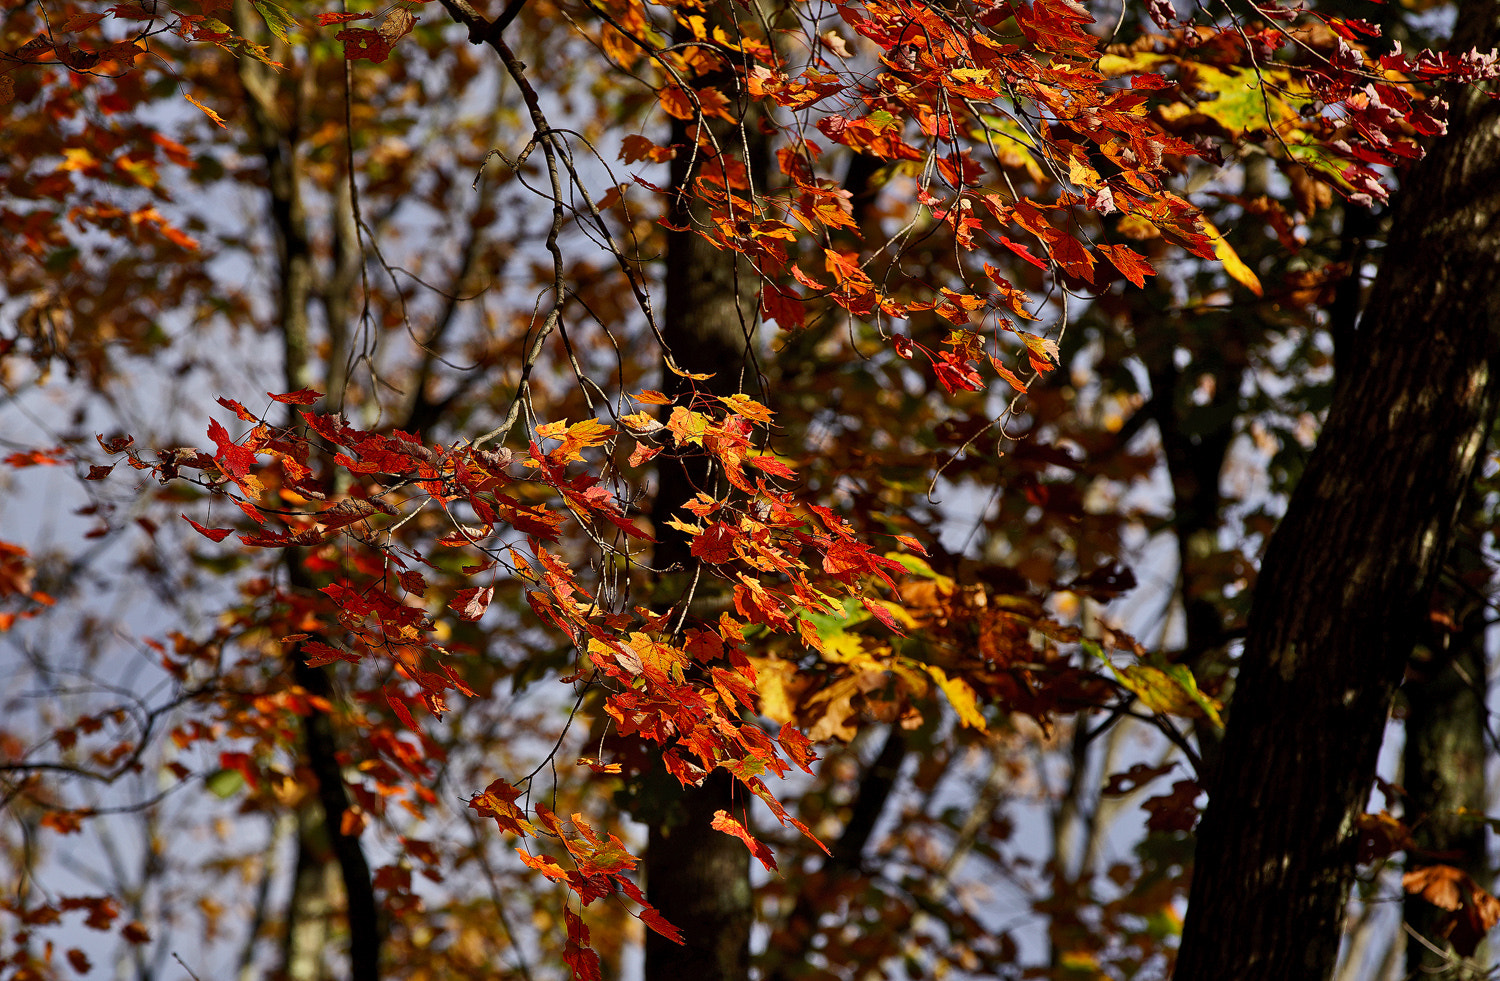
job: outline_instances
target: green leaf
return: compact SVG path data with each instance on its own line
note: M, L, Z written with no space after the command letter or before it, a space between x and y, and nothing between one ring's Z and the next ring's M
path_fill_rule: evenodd
M1184 665L1167 663L1158 658L1153 658L1151 663L1136 663L1121 669L1109 660L1098 643L1085 639L1081 644L1086 653L1104 662L1121 685L1134 694L1148 710L1158 713L1190 716L1201 714L1210 720L1216 728L1223 729L1223 724L1219 703L1202 692L1190 670Z
M221 799L226 799L238 793L245 785L244 777L238 770L230 769L220 769L209 775L205 780L205 785L207 789Z
M273 35L284 42L289 42L289 32L298 27L297 22L284 7L269 0L254 0L253 5L262 18Z

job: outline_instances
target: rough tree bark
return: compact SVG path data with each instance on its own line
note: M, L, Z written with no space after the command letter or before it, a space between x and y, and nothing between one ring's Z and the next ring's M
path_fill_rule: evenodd
M741 981L749 977L749 940L753 914L748 851L740 841L709 826L716 810L741 811L748 793L724 770L716 770L698 787L685 789L652 821L644 864L648 901L683 933L682 946L650 931L646 932L646 981ZM666 260L664 308L660 328L670 355L683 371L714 374L708 381L695 383L702 389L724 396L738 392L754 376L748 347L756 306L756 281L751 270L731 252L720 251L691 229L696 219L685 195L678 195L670 216L672 225L689 230L669 232ZM652 516L656 544L652 565L663 572L690 570L694 562L686 536L665 525L699 491L715 492L714 482L702 457L662 461ZM701 149L694 155L690 124L676 121L671 141L679 150L671 166L673 191L685 191L703 170L723 166ZM711 127L717 144L730 154L742 146L741 128L718 122ZM662 390L672 397L689 390L689 381L664 368ZM753 122L742 129L753 134Z
M1414 655L1403 692L1406 703L1404 766L1405 811L1417 848L1407 855L1408 870L1434 864L1456 866L1484 885L1489 873L1485 823L1461 813L1484 814L1487 805L1485 772L1487 587L1491 573L1480 546L1488 515L1472 505L1466 509L1463 535L1448 563L1442 604L1455 623L1453 633L1434 637ZM1441 934L1445 912L1419 895L1409 894L1403 907L1406 922L1423 940L1408 940L1406 952L1407 975L1439 981L1461 981L1485 976L1487 970L1465 962Z
M1425 618L1431 587L1495 409L1500 302L1500 105L1473 91L1457 94L1449 133L1413 171L1397 204L1386 255L1360 326L1348 381L1340 385L1322 435L1269 547L1257 585L1221 759L1201 828L1187 920L1175 975L1178 981L1327 978L1334 967L1355 856L1354 821L1365 805L1390 704ZM1461 6L1455 48L1488 50L1500 40L1500 6L1492 0L1469 0Z

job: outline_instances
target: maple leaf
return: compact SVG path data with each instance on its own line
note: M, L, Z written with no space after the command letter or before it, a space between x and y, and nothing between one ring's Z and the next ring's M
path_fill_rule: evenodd
M391 53L392 41L379 32L361 28L346 28L335 35L335 39L345 43L345 59L350 60L364 59L376 63L383 63Z
M689 444L702 445L705 436L713 426L713 422L707 415L675 405L668 419L667 427L678 445Z
M522 836L531 834L534 830L532 823L526 818L525 813L515 802L520 796L520 790L503 779L495 779L484 792L469 799L468 806L481 815L493 818L501 831Z
M307 640L301 644L301 650L309 667L319 667L330 663L336 660L346 661L352 663L359 663L362 659L357 653L316 641Z
M712 564L721 564L734 558L734 542L738 536L734 529L721 522L714 522L692 538L690 553L695 557Z
M715 812L710 827L740 839L768 872L777 872L777 865L769 847L755 837L738 821L733 818L725 810L720 809Z
M589 945L589 930L580 917L569 907L564 906L564 913L567 926L568 941L563 953L563 957L573 974L575 981L601 981L600 957Z
M768 408L749 396L741 393L718 399L723 403L734 413L758 424L768 425L772 422L773 413Z
M346 12L325 12L317 15L318 26L327 26L344 23L351 21L369 18L375 16L373 12L358 13Z
M950 395L956 395L958 391L979 391L983 389L983 383L972 361L962 359L952 352L943 351L933 363L934 371L939 381Z
M181 517L185 520L197 531L214 542L222 542L227 536L233 532L233 528L220 528L214 529L208 528L198 523L184 514Z
M313 405L324 395L311 389L302 389L295 392L280 394L266 393L270 398L279 403L297 405Z
M458 590L449 605L463 620L476 621L482 617L492 598L494 591L493 587L469 587Z
M248 448L235 442L221 424L214 420L209 424L208 435L218 448L214 458L225 474L235 481L249 496L258 497L263 493L263 486L257 478L250 474L250 470L256 465L256 454Z
M428 585L426 579L419 573L413 570L399 572L398 579L404 589L420 597L424 595Z
M637 443L627 460L628 465L632 467L638 467L648 462L662 452L662 448L653 446L643 443Z
M826 270L833 274L837 282L842 285L854 284L859 285L868 285L870 281L861 268L856 256L833 249L829 249L824 254Z
M987 729L987 723L977 703L973 688L961 678L950 678L943 669L934 665L927 665L926 669L928 673L938 685L958 715L962 725L983 731Z
M784 330L801 329L806 323L806 308L801 296L791 289L783 289L767 282L762 288L761 299L762 309L766 318L775 322Z
M400 721L410 730L419 734L423 732L417 725L410 711L401 695L394 691L391 687L387 686L384 691L387 703Z
M1125 245L1098 244L1096 247L1125 278L1138 288L1144 287L1145 276L1155 275L1155 271L1150 262Z
M623 138L619 158L626 163L635 163L643 160L655 163L665 162L675 157L676 153L675 149L661 147L645 137L638 134L630 134Z
M883 602L862 598L860 602L872 615L889 629L898 634L904 636L905 632L892 607Z
M692 120L697 114L693 102L682 89L674 85L669 85L658 93L658 101L662 108L668 115L681 120Z
M773 476L790 479L796 477L796 471L776 457L766 454L758 454L747 457L747 462L756 468Z
M1460 869L1447 865L1437 864L1406 872L1402 878L1402 887L1407 892L1417 895L1443 910L1454 911L1462 907L1465 892L1470 888L1471 878Z
M687 662L686 655L680 650L668 644L654 640L646 633L634 632L628 638L628 649L639 664L639 670L649 682L655 685L681 684L683 669Z

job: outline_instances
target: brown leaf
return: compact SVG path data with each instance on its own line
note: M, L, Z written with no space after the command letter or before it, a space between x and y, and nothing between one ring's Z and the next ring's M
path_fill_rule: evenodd
M1405 891L1419 896L1441 909L1452 911L1460 909L1462 902L1461 885L1470 878L1461 870L1447 865L1432 865L1405 873L1402 878L1402 886Z
M463 620L476 621L482 617L493 596L493 587L480 588L472 587L458 590L453 600L449 605Z

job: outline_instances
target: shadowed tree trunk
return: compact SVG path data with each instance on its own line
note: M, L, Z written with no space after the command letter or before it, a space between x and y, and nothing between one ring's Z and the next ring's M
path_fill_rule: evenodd
M1384 263L1359 328L1348 381L1342 382L1316 449L1270 544L1257 585L1221 758L1200 832L1190 902L1175 977L1180 981L1326 979L1334 967L1355 859L1354 821L1365 805L1390 705L1426 615L1430 591L1496 405L1496 335L1500 316L1500 108L1478 92L1458 92L1449 133L1413 171L1397 206ZM1470 0L1461 6L1456 49L1490 49L1500 38L1495 0Z
M742 811L748 793L724 770L714 770L699 787L687 788L662 805L651 825L645 860L647 900L683 933L682 946L650 931L646 932L646 981L741 981L749 976L749 935L753 919L748 850L738 839L709 827L716 810ZM757 282L751 269L730 252L718 250L691 229L698 217L686 205L686 195L677 197L670 214L671 224L685 230L668 233L664 308L660 328L670 356L684 371L714 374L710 380L693 383L664 367L662 389L669 396L685 395L692 385L721 396L741 391L754 377L748 346L755 315ZM661 462L652 516L656 539L653 565L685 588L693 562L686 536L665 523L701 491L719 494L702 456ZM674 120L672 142L679 150L671 169L673 191L686 189L706 170L719 171L722 165L702 149L692 153L694 125ZM743 145L740 128L717 122L711 126L717 145L732 153ZM754 135L753 121L744 130Z
M1406 818L1418 848L1408 853L1408 870L1436 863L1457 867L1485 886L1489 880L1485 822L1476 818L1486 810L1485 752L1487 659L1485 654L1486 604L1489 570L1480 549L1485 517L1479 507L1466 508L1465 533L1448 564L1443 607L1451 616L1456 628L1450 635L1436 636L1414 657L1403 692L1407 705L1403 787L1407 790ZM1405 922L1427 942L1407 940L1407 975L1439 981L1460 981L1483 976L1486 972L1466 965L1441 934L1445 912L1417 894L1409 894L1404 905Z

